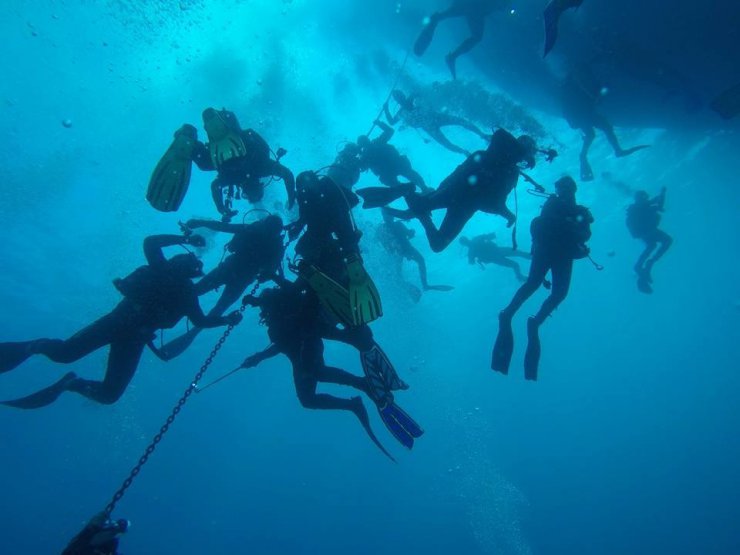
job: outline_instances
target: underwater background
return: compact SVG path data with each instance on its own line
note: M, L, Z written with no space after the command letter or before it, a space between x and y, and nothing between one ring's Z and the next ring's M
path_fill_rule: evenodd
M616 60L605 107L626 142L653 147L628 159L616 160L600 135L590 154L598 179L579 185L578 200L594 213L592 255L607 268L598 273L588 261L577 261L570 295L544 327L539 382L524 382L522 368L525 321L546 295L540 290L513 321L518 340L509 377L489 370L497 314L519 285L510 270L472 266L457 241L441 254L432 254L417 223L414 243L428 259L430 282L455 284L454 292L426 292L419 303L412 303L375 238L380 212L355 210L366 264L383 295L385 316L372 325L377 338L411 388L397 400L427 431L411 452L402 452L372 413L375 429L400 462L392 464L366 439L351 414L302 409L296 398L287 359L280 356L193 397L115 512L134 522L122 541L122 553L463 554L740 554L740 390L738 128L702 106L740 76L740 24L736 2L671 2L671 14L662 0L613 2L589 0L563 24L561 43L545 62L541 57L542 1L521 0L515 12L490 21L487 39L457 67L461 80L498 96L500 117L514 131L539 122L542 141L561 152L552 165L541 162L531 175L548 187L566 172L577 178L581 137L559 116L549 87L595 25L613 21L614 33L692 79L676 87L629 78L650 72L647 55ZM406 57L424 15L446 2L295 0L91 1L6 1L0 21L0 127L2 131L0 213L5 231L0 246L0 340L67 337L114 306L120 296L110 283L143 263L142 241L148 234L177 232L177 220L215 215L208 187L213 176L194 169L188 196L177 214L156 213L143 199L150 173L182 122L197 124L205 106L226 107L288 154L283 161L294 173L330 165L342 145L368 130L395 81L405 88L446 81L445 48L465 33L464 24L445 26L424 58ZM165 365L148 352L121 401L101 407L72 394L39 411L0 410L0 553L58 553L89 517L104 506L177 401L222 331L205 331L188 353ZM655 268L655 294L643 295L635 288L632 266L642 247L623 225L631 188L657 192L669 188L663 226L675 239L674 247ZM393 141L434 187L463 160L408 129L397 131ZM269 343L255 311L248 311L205 378L214 379ZM38 357L0 379L0 398L13 398L45 386L69 370ZM479 214L466 227L464 236L495 231L504 245L509 235L501 218ZM529 246L528 224L543 202L519 190L520 245ZM326 360L360 374L354 351L329 342ZM70 368L86 378L103 376L105 348ZM286 217L283 186L272 185L262 206ZM220 260L224 238L213 236L202 255L208 269ZM452 134L469 149L483 148L476 137ZM416 284L416 268L405 266L404 279ZM375 185L372 175L365 174L359 184Z

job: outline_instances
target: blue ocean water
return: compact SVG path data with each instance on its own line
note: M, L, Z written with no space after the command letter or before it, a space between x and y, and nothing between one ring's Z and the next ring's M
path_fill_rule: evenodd
M417 223L414 243L427 258L431 282L455 284L454 292L426 292L417 305L408 298L373 230L381 223L379 212L355 210L366 265L384 297L385 315L372 325L377 338L411 388L397 400L427 431L410 453L396 444L373 413L373 426L400 462L392 464L365 438L351 414L303 410L295 396L288 360L278 357L193 397L116 511L134 523L122 543L122 553L437 554L730 554L740 552L740 469L738 239L737 126L685 101L696 96L706 101L740 76L736 34L717 33L738 19L729 1L703 8L676 2L676 21L663 17L657 2L623 2L626 15L642 9L644 22L612 31L693 78L692 87L667 86L663 68L642 88L650 58L620 47L606 104L625 143L653 145L628 159L616 159L600 134L590 153L598 179L579 185L578 199L595 214L591 252L606 268L599 273L586 261L577 261L569 297L542 328L543 354L538 383L525 382L522 369L526 321L546 295L539 291L513 321L517 338L511 376L496 375L488 368L499 312L519 285L511 271L471 266L457 241L441 254L432 254ZM212 175L194 169L189 193L178 214L157 213L143 200L150 173L182 122L198 123L205 106L226 107L288 154L283 162L296 173L329 165L342 145L368 130L394 82L430 84L449 80L442 56L466 33L463 22L442 28L425 58L406 57L429 2L266 0L183 0L179 2L19 0L6 5L0 27L5 44L0 55L0 120L4 134L0 211L6 232L0 244L0 340L68 336L112 308L120 297L110 282L144 263L141 242L149 234L177 232L178 219L215 216L209 186ZM118 404L103 407L70 394L40 411L1 410L0 553L54 553L106 504L190 382L222 331L206 331L185 355L165 365L147 352L132 383ZM559 116L547 83L563 72L568 57L592 39L589 23L614 17L614 5L593 0L564 21L561 49L542 62L539 12L545 3L528 0L490 23L491 35L457 67L461 78L523 106L561 154L552 164L541 162L531 175L548 187L566 172L577 178L580 135ZM676 243L654 270L655 294L643 296L635 287L632 266L641 249L623 224L629 197L617 185L654 192L669 188L663 224ZM435 187L462 160L411 129L400 129L392 140ZM269 342L255 312L248 312L208 372L209 379L221 375ZM0 398L19 397L51 383L68 370L39 357L0 377ZM90 379L103 376L106 354L104 349L73 365L73 371ZM328 343L327 361L360 374L356 352ZM464 232L509 234L501 218L478 214ZM519 190L519 220L529 223L543 203ZM272 185L263 205L287 217L280 185ZM208 268L220 261L224 239L213 236L203 257ZM474 135L450 133L468 149L483 148ZM416 284L415 268L404 266L404 279ZM519 242L528 248L527 225L520 225ZM375 185L370 173L359 184Z

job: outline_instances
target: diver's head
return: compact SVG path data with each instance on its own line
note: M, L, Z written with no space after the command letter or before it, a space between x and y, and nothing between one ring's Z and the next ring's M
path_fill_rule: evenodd
M357 143L348 142L343 148L341 152L345 155L353 157L359 155L360 151L360 147Z
M262 220L264 226L266 231L270 234L281 234L283 229L283 222L280 216L271 214Z
M649 200L649 196L647 192L643 190L639 190L635 192L634 197L635 202L641 203L648 202Z
M307 203L312 191L317 189L320 179L317 173L313 171L305 171L296 176L296 195L299 203L303 204Z
M575 199L575 194L577 190L577 185L573 178L569 176L564 176L555 182L555 187L556 193L558 197L565 198L570 198Z
M404 109L413 109L414 105L413 101L410 97L406 96L403 92L395 88L392 92L392 96L397 103Z
M174 255L168 260L168 264L173 273L190 279L203 276L203 263L192 253Z
M207 108L202 112L203 125L210 140L217 140L225 136L230 132L240 132L241 128L234 112L223 109L220 112L213 108Z
M370 144L370 140L367 135L362 135L357 138L357 139L356 143L358 147L362 149L367 148Z
M535 157L538 151L536 143L532 137L528 135L522 135L517 138L517 142L520 148L520 162L524 162L526 168L531 169L535 167L536 162Z

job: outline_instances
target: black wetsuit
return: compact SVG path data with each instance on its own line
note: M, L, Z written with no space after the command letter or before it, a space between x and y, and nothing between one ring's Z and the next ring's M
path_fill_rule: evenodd
M531 259L531 255L527 253L498 246L494 240L495 234L487 234L474 237L473 239L461 238L461 243L468 248L468 260L471 265L477 263L482 267L486 264L492 263L512 270L520 281L525 281L526 277L522 272L519 263L509 258L514 256L527 259Z
M286 190L289 209L293 205L295 197L295 183L293 173L278 161L271 158L269 144L253 129L239 130L239 135L247 150L247 155L232 158L217 164L213 159L207 145L199 141L195 145L193 153L193 160L200 169L206 171L218 171L218 175L211 185L212 196L218 210L224 216L231 215L230 208L224 204L223 190L228 188L229 198L235 193L234 188L238 188L241 193L249 202L254 203L260 201L264 195L264 187L260 180L267 177L277 177L283 180Z
M389 143L394 133L394 129L382 122L376 122L381 129L383 134L361 146L360 162L362 171L370 170L377 176L382 184L391 187L401 185L398 178L403 177L423 191L429 190L421 175L413 169L407 156L401 155L395 147Z
M649 292L652 280L651 271L653 266L668 250L671 246L673 241L670 235L659 228L661 219L660 212L664 210L665 194L665 189L657 196L649 200L646 194L644 200L637 200L627 210L627 226L632 236L645 242L645 248L638 259L634 267L639 279L638 284L640 288Z
M419 219L426 232L431 249L435 252L441 252L451 243L477 211L500 215L507 219L508 225L513 225L516 216L506 207L506 199L517 183L520 173L517 164L525 159L526 155L522 150L515 138L503 130L498 130L487 150L474 153L449 176L441 184L437 190L427 194L413 194L406 197L412 215ZM435 227L429 212L438 209L447 209L445 216L439 230Z
M117 286L126 296L111 312L67 339L41 339L18 343L0 343L0 371L11 370L32 355L41 354L55 362L66 364L72 363L105 346L110 345L106 374L102 382L75 377L66 381L63 391L73 391L99 403L112 404L120 398L134 375L145 347L153 338L158 329L173 327L185 315L202 328L225 325L230 321L226 318L205 316L200 308L197 295L190 278L173 272L171 265L162 252L162 247L183 243L186 239L179 236L160 235L145 238L144 249L148 264L119 282Z
M361 174L360 151L359 147L353 143L348 143L338 154L334 162L327 170L327 176L337 184L347 189L351 190L358 182Z
M457 126L466 129L474 133L484 140L488 140L490 136L473 124L465 119L452 114L430 110L415 105L414 99L407 97L397 90L394 96L399 105L399 109L395 116L391 114L388 104L384 104L384 114L389 124L396 125L400 120L409 127L422 130L442 146L453 152L469 156L469 151L451 142L442 131L442 127Z
M243 295L248 286L256 280L262 282L274 279L281 269L281 263L284 250L282 234L282 220L277 216L271 216L250 224L232 224L203 220L190 220L187 225L192 229L203 227L213 230L233 234L232 240L227 244L227 248L231 253L214 269L194 285L195 293L200 296L223 286L223 290L217 302L208 313L208 317L216 317L221 315ZM190 346L201 330L199 326L193 326L190 330L154 351L162 360L170 360L180 355Z
M323 358L324 347L321 330L329 325L321 321L320 307L315 297L306 293L298 284L287 282L283 282L280 288L266 291L254 302L261 310L262 318L267 326L268 334L272 344L268 349L256 355L258 362L279 353L284 354L291 362L295 387L298 399L304 407L312 409L356 410L356 401L340 398L326 394L316 394L316 388L319 382L332 383L349 386L367 394L367 381L362 377L356 376L338 368L327 366Z
M413 262L417 264L422 286L425 290L429 288L427 277L427 269L425 260L423 256L413 245L410 240L415 236L415 232L407 227L402 223L391 218L385 220L378 229L378 237L379 241L387 252L392 255L397 267L396 272L400 275L402 262L405 259Z
M573 260L587 256L588 250L585 244L590 237L590 225L593 221L593 217L585 207L576 204L575 197L569 198L554 196L546 201L539 217L532 221L532 262L527 280L519 289L508 306L504 309L503 314L510 319L522 305L543 283L548 272L552 274L552 286L551 293L533 318L537 326L541 325L545 320L567 296L571 281Z

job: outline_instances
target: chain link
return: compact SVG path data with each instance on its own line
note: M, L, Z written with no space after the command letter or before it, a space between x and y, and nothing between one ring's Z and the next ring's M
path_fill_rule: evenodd
M235 325L230 323L214 347L187 389L174 407L163 425L147 447L137 463L104 509L104 513L109 517L130 486L159 444L192 394L233 330ZM247 305L242 305L239 310L240 314L245 311Z

